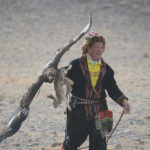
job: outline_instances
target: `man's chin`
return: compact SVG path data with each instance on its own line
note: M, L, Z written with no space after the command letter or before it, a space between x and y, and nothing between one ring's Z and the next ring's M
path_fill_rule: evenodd
M97 61L102 57L96 57L92 59L95 61Z

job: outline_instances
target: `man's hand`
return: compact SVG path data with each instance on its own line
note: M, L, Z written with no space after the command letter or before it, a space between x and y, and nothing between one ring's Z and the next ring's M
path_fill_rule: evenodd
M123 103L123 108L125 112L125 114L129 114L130 112L130 106L127 100L124 100Z

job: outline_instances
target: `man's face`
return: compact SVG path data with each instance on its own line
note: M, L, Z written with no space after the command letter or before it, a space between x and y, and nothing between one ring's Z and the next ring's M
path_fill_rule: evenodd
M104 44L101 42L96 42L90 47L88 47L88 53L92 58L95 62L96 61L100 59L104 51Z

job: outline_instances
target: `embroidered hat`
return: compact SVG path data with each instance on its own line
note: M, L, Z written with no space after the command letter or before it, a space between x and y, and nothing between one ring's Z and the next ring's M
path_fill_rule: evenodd
M96 32L90 32L88 35L88 37L90 37L101 36Z

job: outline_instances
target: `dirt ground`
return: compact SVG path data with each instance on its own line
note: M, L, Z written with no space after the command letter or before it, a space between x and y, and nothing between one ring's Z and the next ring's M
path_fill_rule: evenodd
M119 86L129 99L131 107L131 114L124 116L116 131L108 144L108 150L149 150L150 144L150 59L150 1L148 0L61 0L0 0L0 130L4 127L12 113L19 104L22 96L36 79L41 71L44 64L53 57L55 51L80 32L88 22L91 9L93 13L93 23L90 31L94 31L98 32L106 38L106 49L103 57L115 71L115 77ZM58 108L54 110L51 100L47 98L47 95L54 92L53 85L45 84L41 88L39 96L35 97L30 107L30 111L29 115L18 132L13 136L5 140L0 143L0 149L5 150L60 150L60 145L64 141L65 120L65 105L63 104ZM67 65L71 60L80 56L81 52L80 48L82 43L83 38L69 50L63 57L59 66ZM109 107L114 113L115 124L123 110L109 98L107 98ZM87 140L81 147L89 145Z

